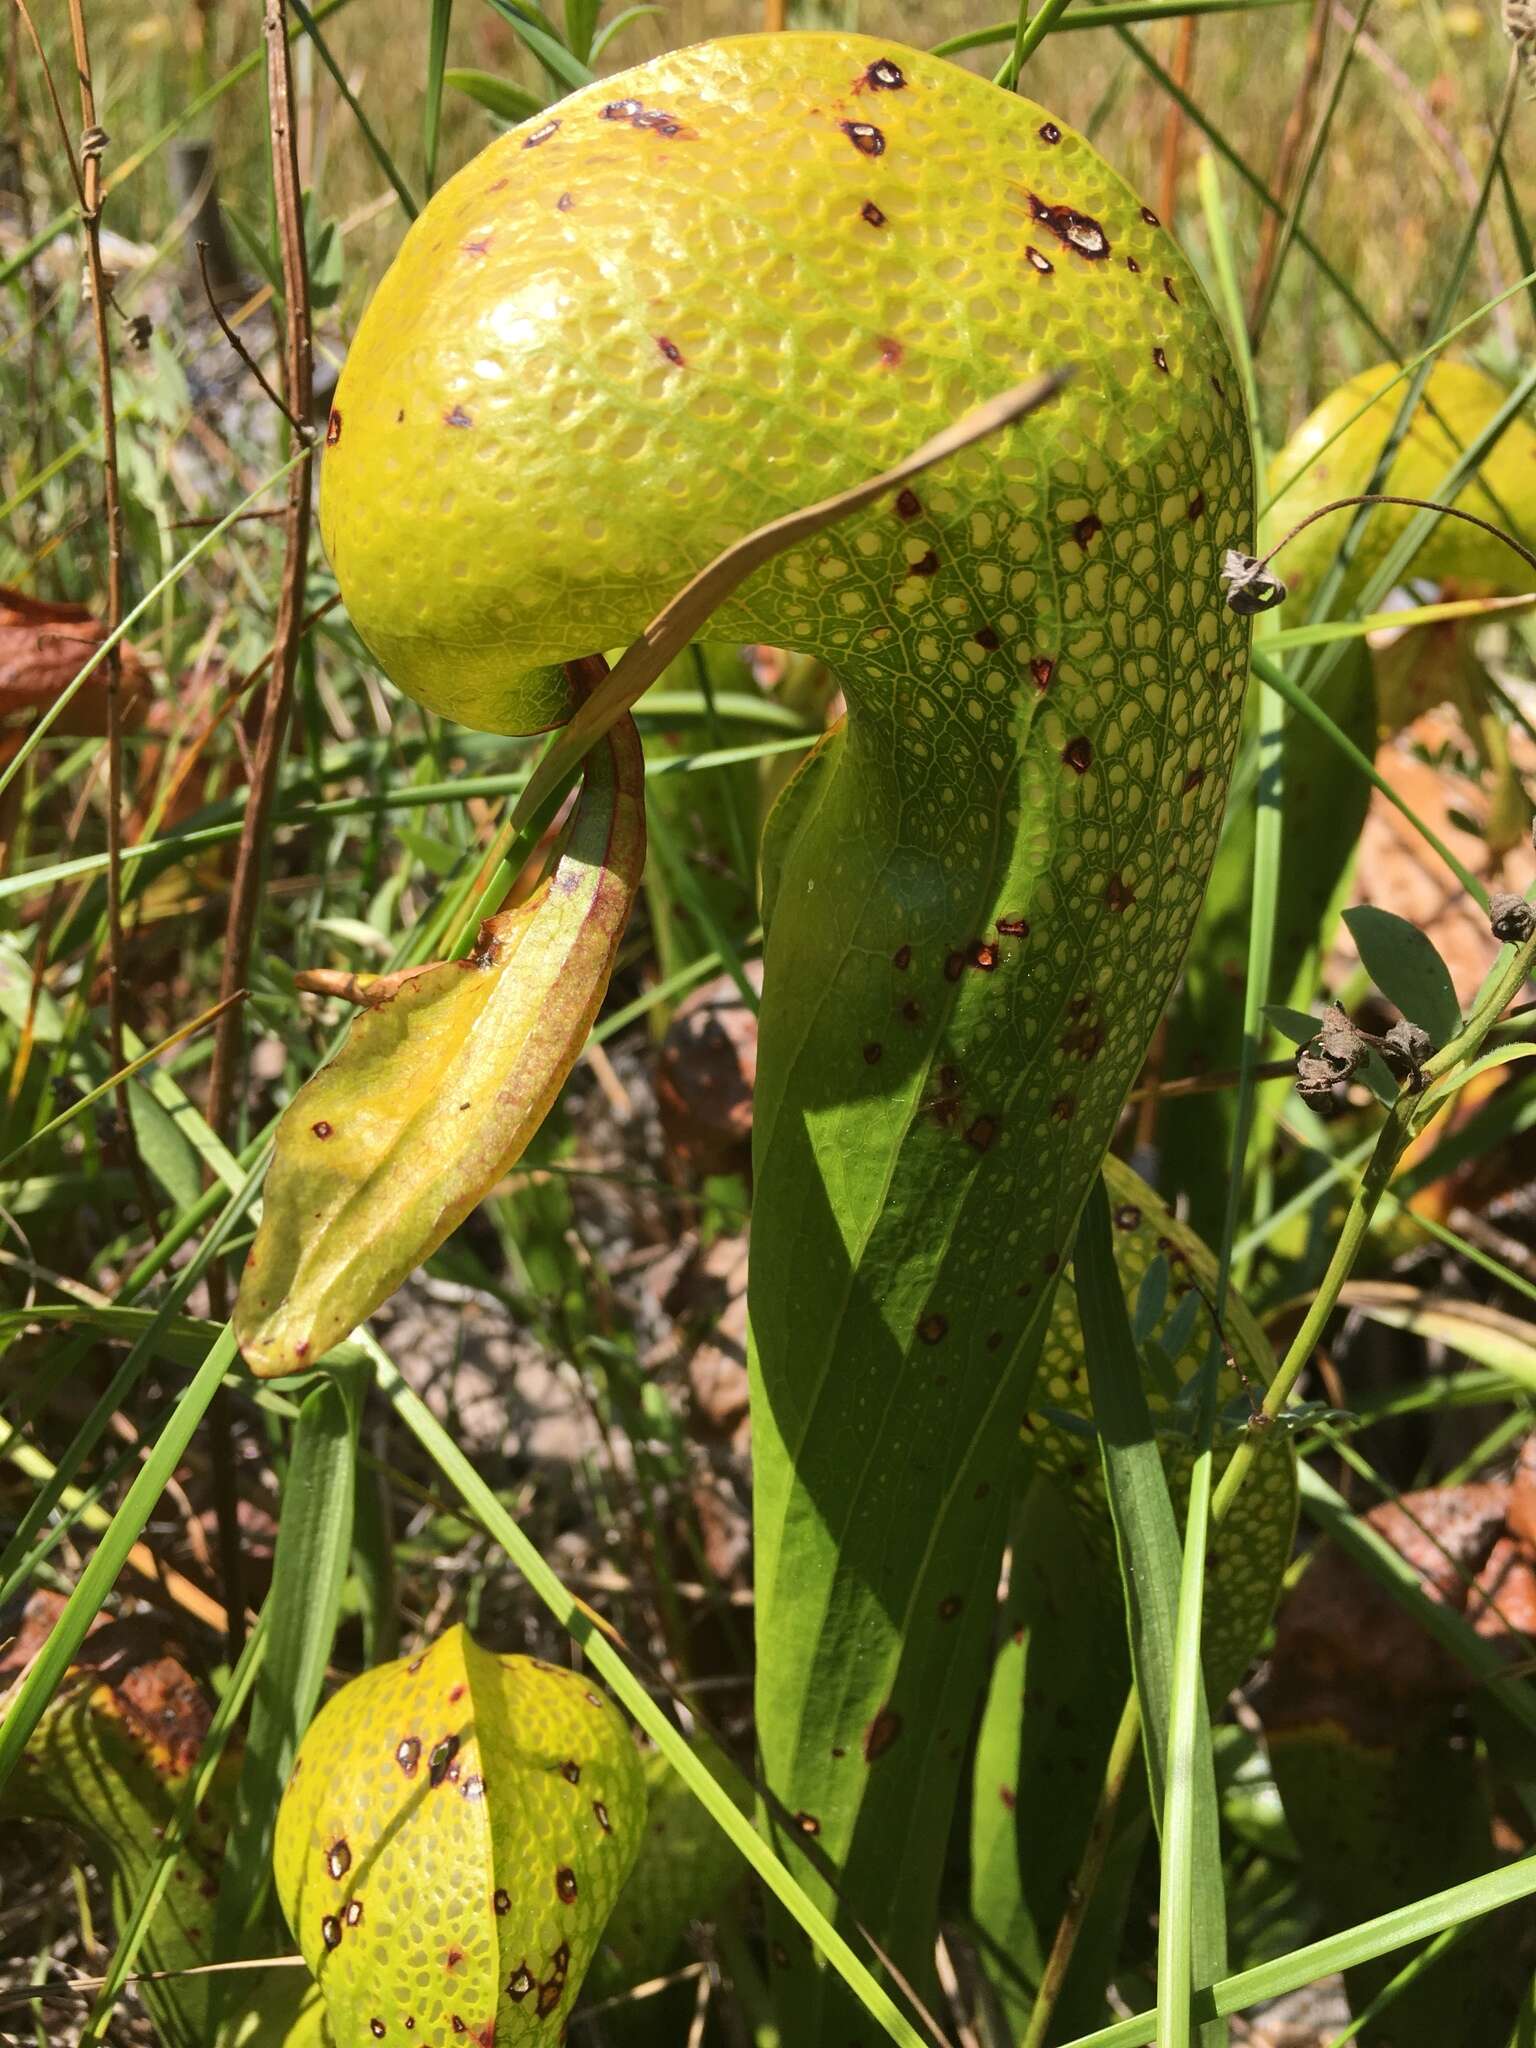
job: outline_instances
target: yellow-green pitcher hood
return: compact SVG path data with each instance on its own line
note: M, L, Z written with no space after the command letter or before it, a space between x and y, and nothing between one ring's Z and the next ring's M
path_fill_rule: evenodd
M952 463L922 501L931 515L966 514L968 486L987 531L956 538L995 557L998 468L1017 512L1007 537L1016 598L1083 567L1092 537L1121 510L1116 478L1141 450L1212 448L1211 418L1239 420L1221 385L1227 359L1196 280L1160 224L1086 143L1036 108L941 59L863 36L799 33L736 37L677 52L579 92L485 149L439 192L409 233L359 325L328 422L321 529L352 620L392 678L430 707L484 729L528 732L565 717L567 684L548 664L629 641L667 597L729 542L768 519L883 470L964 411L1036 371L1071 363L1073 387L1022 434ZM717 618L721 635L770 639L840 658L898 585L920 606L937 563L932 539L881 508L840 528L836 549L794 553L755 576ZM1248 545L1232 494L1213 473L1205 511L1181 464L1168 545ZM1080 586L1084 615L1131 590L1144 549L1128 524L1116 556L1091 565ZM1071 484L1042 524L1037 507L1053 482ZM975 595L1001 610L1009 593L989 584Z

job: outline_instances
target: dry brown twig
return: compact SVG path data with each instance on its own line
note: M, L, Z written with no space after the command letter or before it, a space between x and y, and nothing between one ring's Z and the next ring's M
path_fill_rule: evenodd
M1158 209L1162 219L1171 223L1175 215L1182 160L1185 129L1184 109L1177 99L1171 99L1166 113L1161 147ZM1188 91L1192 72L1198 33L1197 17L1190 15L1182 18L1171 71L1174 81L1181 90Z
M311 498L309 464L305 461L289 474L284 520L285 552L270 671L253 763L250 801L238 849L226 930L220 993L225 995L243 982L252 942L277 769L289 716L303 624L302 608L308 552ZM285 0L264 0L263 32L266 43L272 155L285 305L282 409L294 432L308 449L307 423L312 400L312 343ZM222 1135L228 1127L243 1036L239 1012L230 1010L222 1020L216 1040L209 1087L209 1121Z
M262 391L288 422L296 437L307 445L313 440L312 428L295 416L225 316L217 301L208 270L208 243L200 239L196 244L200 276L209 309L230 347L256 380ZM242 516L265 518L273 515L264 510ZM280 509L276 516L285 516Z
M123 523L117 453L117 429L108 320L110 290L101 255L102 157L108 138L98 125L83 0L68 0L71 36L79 89L82 128L78 179L97 358L103 446L102 466L107 539L106 631L114 635L122 621ZM122 669L119 649L114 642L106 661L107 747L107 975L109 1058L114 1071L124 1067L122 886ZM132 1129L127 1083L117 1092L118 1139L143 1207L145 1229L152 1234L157 1204Z
M311 502L310 462L302 461L289 473L284 520L284 560L268 681L250 773L250 798L238 846L226 924L220 994L227 997L245 981L255 927L278 768L287 729L302 635ZM284 294L283 413L307 454L313 446L303 424L309 420L312 398L312 336L285 0L264 0L263 16L272 162ZM238 1652L242 1633L241 1565L231 1415L227 1391L220 1389L209 1409L215 1480L215 1505L232 1652ZM208 1121L219 1136L228 1135L244 1043L242 1011L232 1006L219 1018L209 1080ZM216 1266L213 1277L216 1306L223 1310L226 1284L224 1267Z
M1325 57L1330 0L1315 0L1307 37L1300 79L1284 127L1271 189L1287 208ZM1250 289L1248 323L1250 338L1256 347L1278 253L1284 220L1281 213L1266 211L1261 230L1260 248Z

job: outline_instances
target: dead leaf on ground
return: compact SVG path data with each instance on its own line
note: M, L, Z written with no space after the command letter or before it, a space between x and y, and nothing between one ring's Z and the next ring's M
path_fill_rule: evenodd
M680 1164L699 1177L745 1170L749 1164L757 1051L757 1019L730 975L721 975L691 993L680 1004L663 1041L658 1061L656 1087L662 1123L670 1148ZM744 968L749 982L761 991L762 963L750 960Z
M1410 1745L1476 1687L1475 1677L1437 1643L1355 1562L1324 1542L1280 1612L1263 1716L1270 1729L1336 1723L1366 1745ZM1426 1598L1463 1614L1481 1634L1517 1660L1528 1654L1528 1637L1536 1626L1536 1549L1529 1537L1536 1524L1536 1442L1527 1442L1512 1479L1424 1489L1371 1509L1363 1518L1414 1569Z
M50 706L106 638L104 626L82 605L44 602L12 587L0 585L0 717L43 710ZM108 663L99 665L60 716L57 729L75 735L98 735L106 732ZM142 658L129 642L120 644L121 704L125 718L141 714L149 677Z

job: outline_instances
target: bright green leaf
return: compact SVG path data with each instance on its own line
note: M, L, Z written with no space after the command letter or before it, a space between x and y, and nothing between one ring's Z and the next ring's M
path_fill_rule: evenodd
M1424 1027L1438 1047L1454 1037L1460 1025L1460 1008L1448 969L1428 935L1419 927L1394 913L1371 906L1358 906L1345 912L1345 919L1365 967L1376 985L1408 1020Z

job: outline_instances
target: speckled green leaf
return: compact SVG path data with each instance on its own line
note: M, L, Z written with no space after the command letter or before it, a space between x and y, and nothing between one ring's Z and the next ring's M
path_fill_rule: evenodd
M273 1862L283 1910L321 1989L337 2048L373 2041L443 2043L462 2035L468 2048L504 2048L556 2038L643 1839L645 1789L639 1756L622 1717L588 1679L527 1657L494 1657L457 1626L421 1655L374 1669L334 1693L306 1733L279 1813Z
M609 1918L586 1987L593 1998L615 1995L664 1972L678 1961L691 1924L713 1922L722 1911L729 1911L747 1866L716 1823L659 1751L648 1751L642 1765L647 1794L645 1831L635 1865ZM751 1810L751 1790L709 1743L695 1743L718 1781L736 1786L743 1811Z
M1211 1698L1223 1698L1251 1660L1268 1623L1291 1551L1297 1512L1296 1453L1288 1433L1271 1430L1230 1515L1212 1540L1204 1606L1204 1659ZM1026 1433L1033 1462L1072 1500L1084 1533L1104 1569L1114 1571L1114 1545L1089 1397L1071 1273L1057 1293ZM1184 1385L1204 1362L1212 1326L1203 1304L1193 1319L1180 1308L1193 1291L1213 1299L1217 1265L1210 1251L1126 1164L1110 1156L1103 1165L1114 1227L1114 1255L1129 1305L1135 1301L1145 1274L1161 1258L1171 1271L1168 1295L1152 1333L1154 1345L1172 1330L1181 1336L1167 1362L1176 1386ZM1148 1375L1145 1396L1159 1434L1169 1489L1182 1524L1192 1462L1188 1416L1179 1416L1170 1388ZM1228 1296L1224 1333L1257 1399L1273 1371L1273 1358L1263 1332L1240 1296ZM1230 1364L1222 1373L1218 1401L1240 1416L1244 1406L1243 1384ZM1218 1478L1232 1452L1230 1442L1216 1457Z

